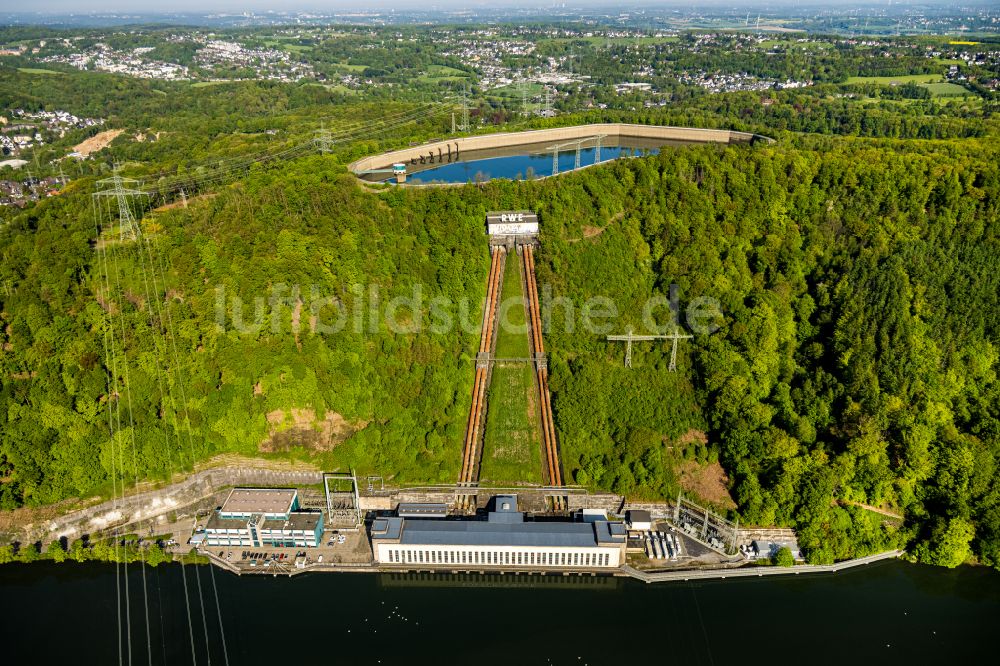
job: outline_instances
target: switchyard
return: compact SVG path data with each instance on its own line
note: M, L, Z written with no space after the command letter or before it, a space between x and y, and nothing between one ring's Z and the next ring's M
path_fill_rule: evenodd
M555 430L548 385L547 362L543 344L541 311L535 274L534 249L538 243L538 218L532 211L504 211L488 213L486 221L491 258L479 348L477 353L472 403L466 431L458 504L459 510L474 511L477 507L477 490L480 476L486 422L489 417L487 400L494 370L498 362L506 364L528 363L534 371L534 388L537 406L536 412L543 451L543 477L548 489L547 500L550 511L565 511L567 506L559 457L559 448ZM527 357L497 358L498 314L503 292L503 278L508 258L514 256L519 266L523 306L526 312L526 331L529 353Z

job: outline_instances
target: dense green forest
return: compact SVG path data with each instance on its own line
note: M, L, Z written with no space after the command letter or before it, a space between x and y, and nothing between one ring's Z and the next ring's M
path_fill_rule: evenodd
M107 152L84 164L64 193L20 210L5 209L0 237L0 510L113 492L114 448L136 444L126 480L167 477L217 453L306 456L328 469L353 467L397 483L452 483L458 476L478 335L474 328L433 326L443 318L476 322L490 266L482 224L488 209L536 209L544 227L537 268L546 314L553 404L566 476L581 485L646 498L674 496L681 463L722 463L741 524L794 526L811 562L824 562L906 544L924 561L953 566L972 556L1000 566L1000 384L997 380L1000 290L1000 158L994 122L984 110L890 94L862 105L824 89L776 92L768 106L754 92L698 97L661 109L610 108L523 123L530 127L608 120L747 129L774 135L775 145L683 147L547 180L435 189L362 187L342 164L372 150L441 135L444 117L344 143L328 155L302 154L213 176L205 161L283 148L308 140L321 117L337 128L404 105L376 99L354 101L320 86L244 82L203 88L90 73L33 75L0 70L0 101L6 107L57 108L108 118L111 126L160 132L157 141L119 137ZM643 328L642 307L653 297L668 295L676 284L682 308L702 297L718 303L717 329L681 345L678 373L667 372L669 347L637 344L632 370L622 367L622 349L564 315L601 295L617 306L614 332ZM147 182L190 176L189 206L139 203L144 242L119 242L115 214L93 207L90 194L113 160ZM419 308L398 308L404 331L372 315L420 291ZM311 323L346 315L340 330L317 333ZM901 526L863 504L905 515ZM79 137L69 136L44 154L49 160ZM304 426L317 436L281 439ZM108 412L120 417L109 436Z
M729 474L742 520L754 524L793 524L812 561L822 562L879 549L904 536L884 531L882 517L851 505L855 503L901 508L910 519L904 532L918 540L921 558L946 565L963 561L972 539L984 560L998 564L1000 385L996 380L1000 249L997 233L998 175L996 148L987 142L923 143L809 138L761 149L695 149L617 165L604 172L568 177L556 197L538 203L547 225L539 279L578 304L593 293L610 296L622 310L622 327L641 326L640 309L648 296L678 284L682 304L704 296L718 300L723 314L716 333L695 338L679 375L667 374L665 349L638 351L642 370L623 370L619 349L608 350L600 338L563 332L561 316L553 316L548 338L553 350L554 404L567 464L576 463L585 481L629 494L645 487L663 490L664 443L693 428L706 428ZM597 241L569 243L585 224L606 224Z

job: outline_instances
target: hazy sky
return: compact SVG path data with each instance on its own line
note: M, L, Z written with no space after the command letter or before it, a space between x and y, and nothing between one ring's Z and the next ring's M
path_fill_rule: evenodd
M515 7L526 7L542 9L556 5L571 7L655 6L693 8L690 0L546 0L416 0L268 0L173 0L153 3L142 0L37 0L28 4L12 0L0 0L0 13L84 13L109 11L135 13L154 13L226 11L231 12L277 10L275 11L316 10L363 11L373 9L401 8L442 9ZM726 7L751 6L755 8L776 7L783 5L804 6L862 6L875 7L888 5L887 0L865 2L859 0L747 0L701 0L696 7ZM955 4L950 0L923 0L919 2L895 0L892 5L922 4ZM971 4L983 4L975 0Z

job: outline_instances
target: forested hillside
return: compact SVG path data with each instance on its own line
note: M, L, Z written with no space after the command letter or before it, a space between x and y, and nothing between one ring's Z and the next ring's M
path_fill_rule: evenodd
M705 428L732 480L741 519L749 524L794 524L813 562L881 549L900 537L884 531L882 516L851 505L857 503L896 508L910 517L905 532L916 537L925 560L951 566L965 559L970 539L987 562L1000 562L1000 476L1000 385L997 381L1000 281L997 153L987 142L933 143L810 139L768 148L682 151L568 178L555 197L542 197L539 207L547 222L540 280L579 303L592 294L608 294L624 312L618 328L641 327L640 308L648 295L679 285L681 308L699 296L717 299L724 315L715 334L695 337L678 376L666 374L668 347L637 348L636 370L622 369L620 348L610 350L598 337L565 333L557 314L550 333L555 407L564 449L578 479L629 494L647 489L670 491L662 460L671 458L666 447L691 428ZM605 227L600 236L574 243L586 224Z
M997 380L1000 274L998 154L990 141L922 142L790 138L771 147L683 148L544 181L458 188L364 191L329 158L312 157L249 178L211 197L145 216L144 227L164 267L160 296L171 312L180 353L174 376L183 378L191 425L177 417L181 406L155 391L156 338L140 294L143 271L136 251L104 235L109 253L132 278L110 303L100 299L93 218L81 190L24 212L3 230L2 482L4 509L100 491L109 482L107 425L100 407L108 399L101 337L109 311L125 316L141 476L163 476L178 462L173 430L191 430L197 458L228 450L254 454L287 417L269 423L268 414L308 408L319 422L335 411L358 431L331 451L312 452L327 466L350 465L404 482L449 482L456 476L468 399L475 331L397 333L385 329L312 334L302 319L296 335L289 307L274 334L270 320L250 334L216 326L218 287L251 303L278 283L335 296L350 312L371 307L367 294L351 285L378 285L381 300L412 293L413 284L456 305L465 298L478 307L489 263L480 225L488 208L533 208L545 226L538 270L543 293L579 305L595 295L608 296L622 313L613 326L640 330L642 303L677 283L682 307L702 295L719 301L719 329L682 345L679 373L666 373L667 346L637 347L633 370L623 369L620 349L583 330L568 331L557 303L547 332L556 418L567 472L579 483L643 497L676 493L674 443L689 430L706 432L709 444L690 453L702 460L718 458L730 476L742 523L795 525L812 561L829 561L914 538L924 560L948 565L964 560L970 544L986 562L1000 563L1000 384ZM886 530L880 516L852 504L884 506L908 516L902 531Z
M556 419L567 477L579 484L642 498L671 497L680 489L682 467L722 463L741 524L795 526L811 560L823 562L909 542L924 560L954 566L972 551L989 564L1000 564L1000 458L998 162L994 120L970 107L886 98L859 105L821 90L776 92L765 106L755 93L703 96L659 110L596 110L529 123L536 126L607 120L738 128L774 134L774 146L680 148L541 181L434 189L365 189L341 165L357 155L444 132L444 117L340 144L332 154L275 161L248 169L204 168L205 162L308 142L320 116L339 126L411 107L370 100L354 103L324 87L247 82L204 88L89 73L33 75L0 71L0 102L9 107L66 107L128 129L103 155L78 167L64 192L21 210L5 207L0 238L0 510L112 492L107 407L131 401L134 424L117 431L117 443L135 435L138 454L129 476L161 478L218 453L309 457L328 469L352 467L400 483L451 483L457 478L470 396L477 320L489 263L482 227L487 209L538 210L544 230L537 271L543 299L551 306L546 338ZM667 373L669 346L637 344L632 370L622 367L623 349L563 315L596 296L607 297L619 310L610 332L643 331L642 307L676 283L682 308L699 298L715 299L722 313L716 330L680 344L679 373ZM142 230L150 245L119 242L112 214L94 215L90 193L113 159L154 186L160 172L208 184L188 191L190 203L143 211ZM369 314L417 289L422 297L420 316L401 308L404 332ZM109 327L122 331L129 378L110 388ZM44 165L82 138L82 130L38 150ZM312 320L348 312L347 324L335 332L313 332ZM255 298L284 306L255 325ZM473 322L472 328L432 326L443 314ZM167 331L149 317L153 300L169 315ZM906 516L901 526L861 504ZM234 321L233 298L243 301L241 327ZM109 266L123 282L105 281Z

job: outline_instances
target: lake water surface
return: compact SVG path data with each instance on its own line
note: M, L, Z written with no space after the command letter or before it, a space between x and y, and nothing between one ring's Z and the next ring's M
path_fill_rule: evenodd
M289 577L237 576L204 567L170 565L146 570L151 638L147 643L140 568L129 567L133 664L192 664L192 633L197 663L230 664L434 664L642 665L703 664L954 664L995 663L995 639L1000 621L1000 574L980 567L946 570L890 561L839 574L650 585L626 579L596 578L564 582L561 577L472 577L316 573ZM0 594L5 612L0 627L3 664L118 664L115 565L46 563L0 565ZM192 611L190 631L183 582L187 581ZM212 592L213 575L219 598L218 612ZM122 661L129 664L127 644Z
M493 149L461 152L454 160L447 152L440 155L430 150L425 162L413 161L407 163L407 183L416 184L484 182L493 179L505 179L518 180L549 176L574 170L578 161L581 168L622 158L657 154L664 147L698 145L692 142L656 140L633 137L604 137L599 150L593 139L583 142L577 152L575 145L561 144L561 150L553 151L550 143L523 144ZM376 182L396 182L384 172L362 175L365 180ZM553 160L553 153L557 153L557 164Z

